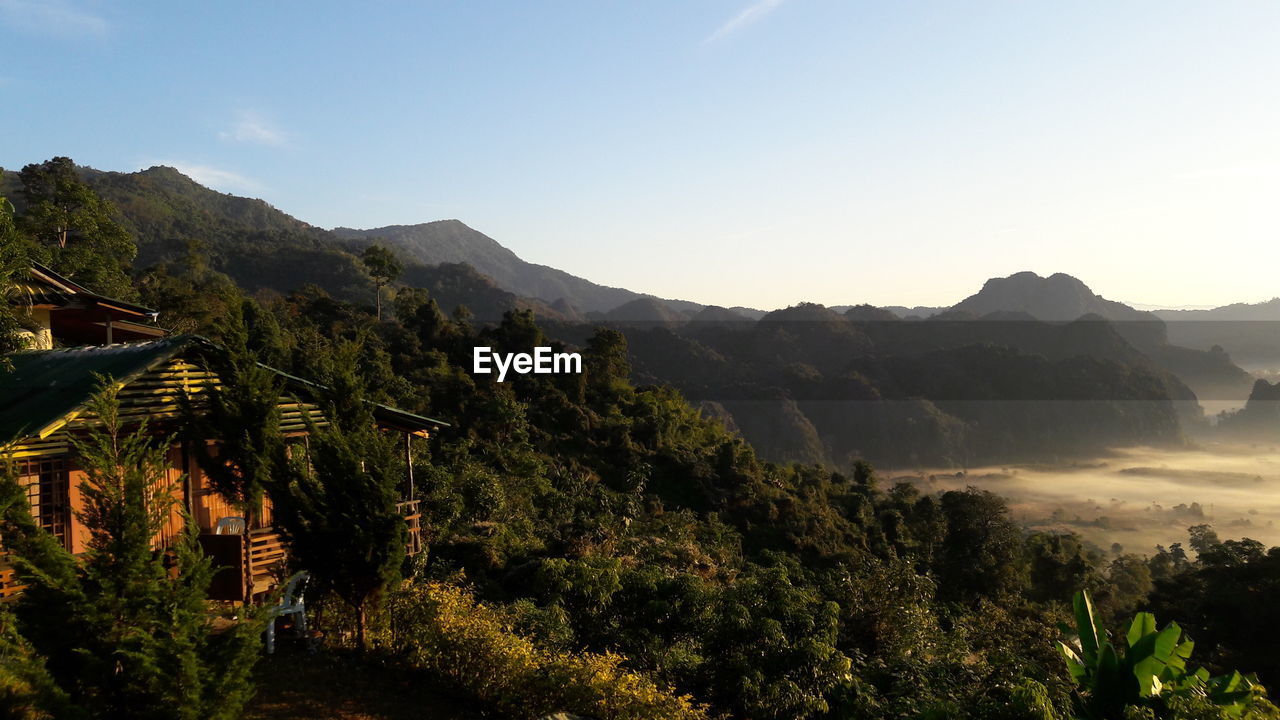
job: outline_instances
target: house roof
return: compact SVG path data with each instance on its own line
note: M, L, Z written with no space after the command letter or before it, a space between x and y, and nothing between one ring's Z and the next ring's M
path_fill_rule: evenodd
M95 293L39 263L31 262L27 280L16 282L19 292L16 298L24 305L50 305L58 307L91 307L110 311L115 315L153 321L159 313L155 310Z
M13 353L7 356L12 366L11 372L0 369L0 443L6 443L29 437L44 437L77 416L100 384L99 376L109 376L124 385L187 351L199 347L216 351L222 349L207 339L192 335L180 335L146 342ZM448 423L373 402L375 417L383 423L408 432L422 431L435 427L447 427ZM268 367L285 379L288 386L312 395L323 386Z
M13 369L8 372L0 370L0 435L0 442L11 442L25 437L43 436L70 417L74 417L100 385L98 376L109 376L123 383L170 359L183 347L178 337L147 342L105 346L80 347L45 351L26 351L7 355Z

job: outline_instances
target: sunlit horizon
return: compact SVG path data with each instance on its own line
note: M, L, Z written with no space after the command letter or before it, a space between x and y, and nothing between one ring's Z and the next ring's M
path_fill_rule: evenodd
M1024 271L1071 274L1108 299L1150 307L1205 307L1266 301L1277 295L1274 272L1280 226L1280 104L1272 91L1280 75L1280 6L1273 3L872 4L811 0L718 0L607 6L593 3L463 5L435 2L355 13L343 4L110 5L74 0L43 2L0 2L0 34L11 56L0 73L7 170L62 154L98 169L124 171L169 164L217 190L260 198L309 224L366 228L457 218L526 258L607 285L699 303L772 309L798 303L947 306L975 293L986 279Z

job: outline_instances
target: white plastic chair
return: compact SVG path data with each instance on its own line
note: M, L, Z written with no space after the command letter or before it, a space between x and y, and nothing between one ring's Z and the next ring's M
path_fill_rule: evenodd
M295 574L287 581L280 603L269 611L269 617L266 632L266 654L273 654L275 647L275 625L278 618L284 616L290 616L293 621L295 630L305 634L307 630L304 593L309 574L304 571Z
M219 535L238 535L245 533L246 521L244 517L234 516L227 516L219 519L215 525L214 534Z

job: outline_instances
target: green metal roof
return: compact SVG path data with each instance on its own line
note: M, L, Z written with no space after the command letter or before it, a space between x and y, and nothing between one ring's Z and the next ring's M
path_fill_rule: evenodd
M109 376L118 382L126 383L196 346L217 351L219 346L204 338L192 335L180 335L146 342L13 353L7 356L12 365L12 371L0 370L0 444L39 435L82 408L89 398L100 387L98 376ZM433 426L447 427L448 423L373 402L375 416L387 422L412 429L426 429ZM312 394L322 386L269 367L283 377L290 386Z
M13 369L9 373L0 368L0 444L36 435L81 408L100 385L97 375L105 375L121 382L130 380L175 356L189 342L180 336L145 342L95 347L82 347L43 351L26 351L7 355Z

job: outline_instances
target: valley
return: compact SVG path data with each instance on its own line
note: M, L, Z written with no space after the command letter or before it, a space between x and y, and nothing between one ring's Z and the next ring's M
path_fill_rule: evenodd
M1216 444L1182 449L1135 447L1119 449L1104 455L1056 465L1036 464L975 467L959 472L947 469L904 471L885 470L892 482L906 482L926 493L981 487L1008 499L1013 518L1031 530L1045 532L1076 532L1100 549L1149 555L1158 547L1186 542L1189 525L1211 524L1222 539L1254 538L1268 545L1280 545L1280 442L1269 446Z

